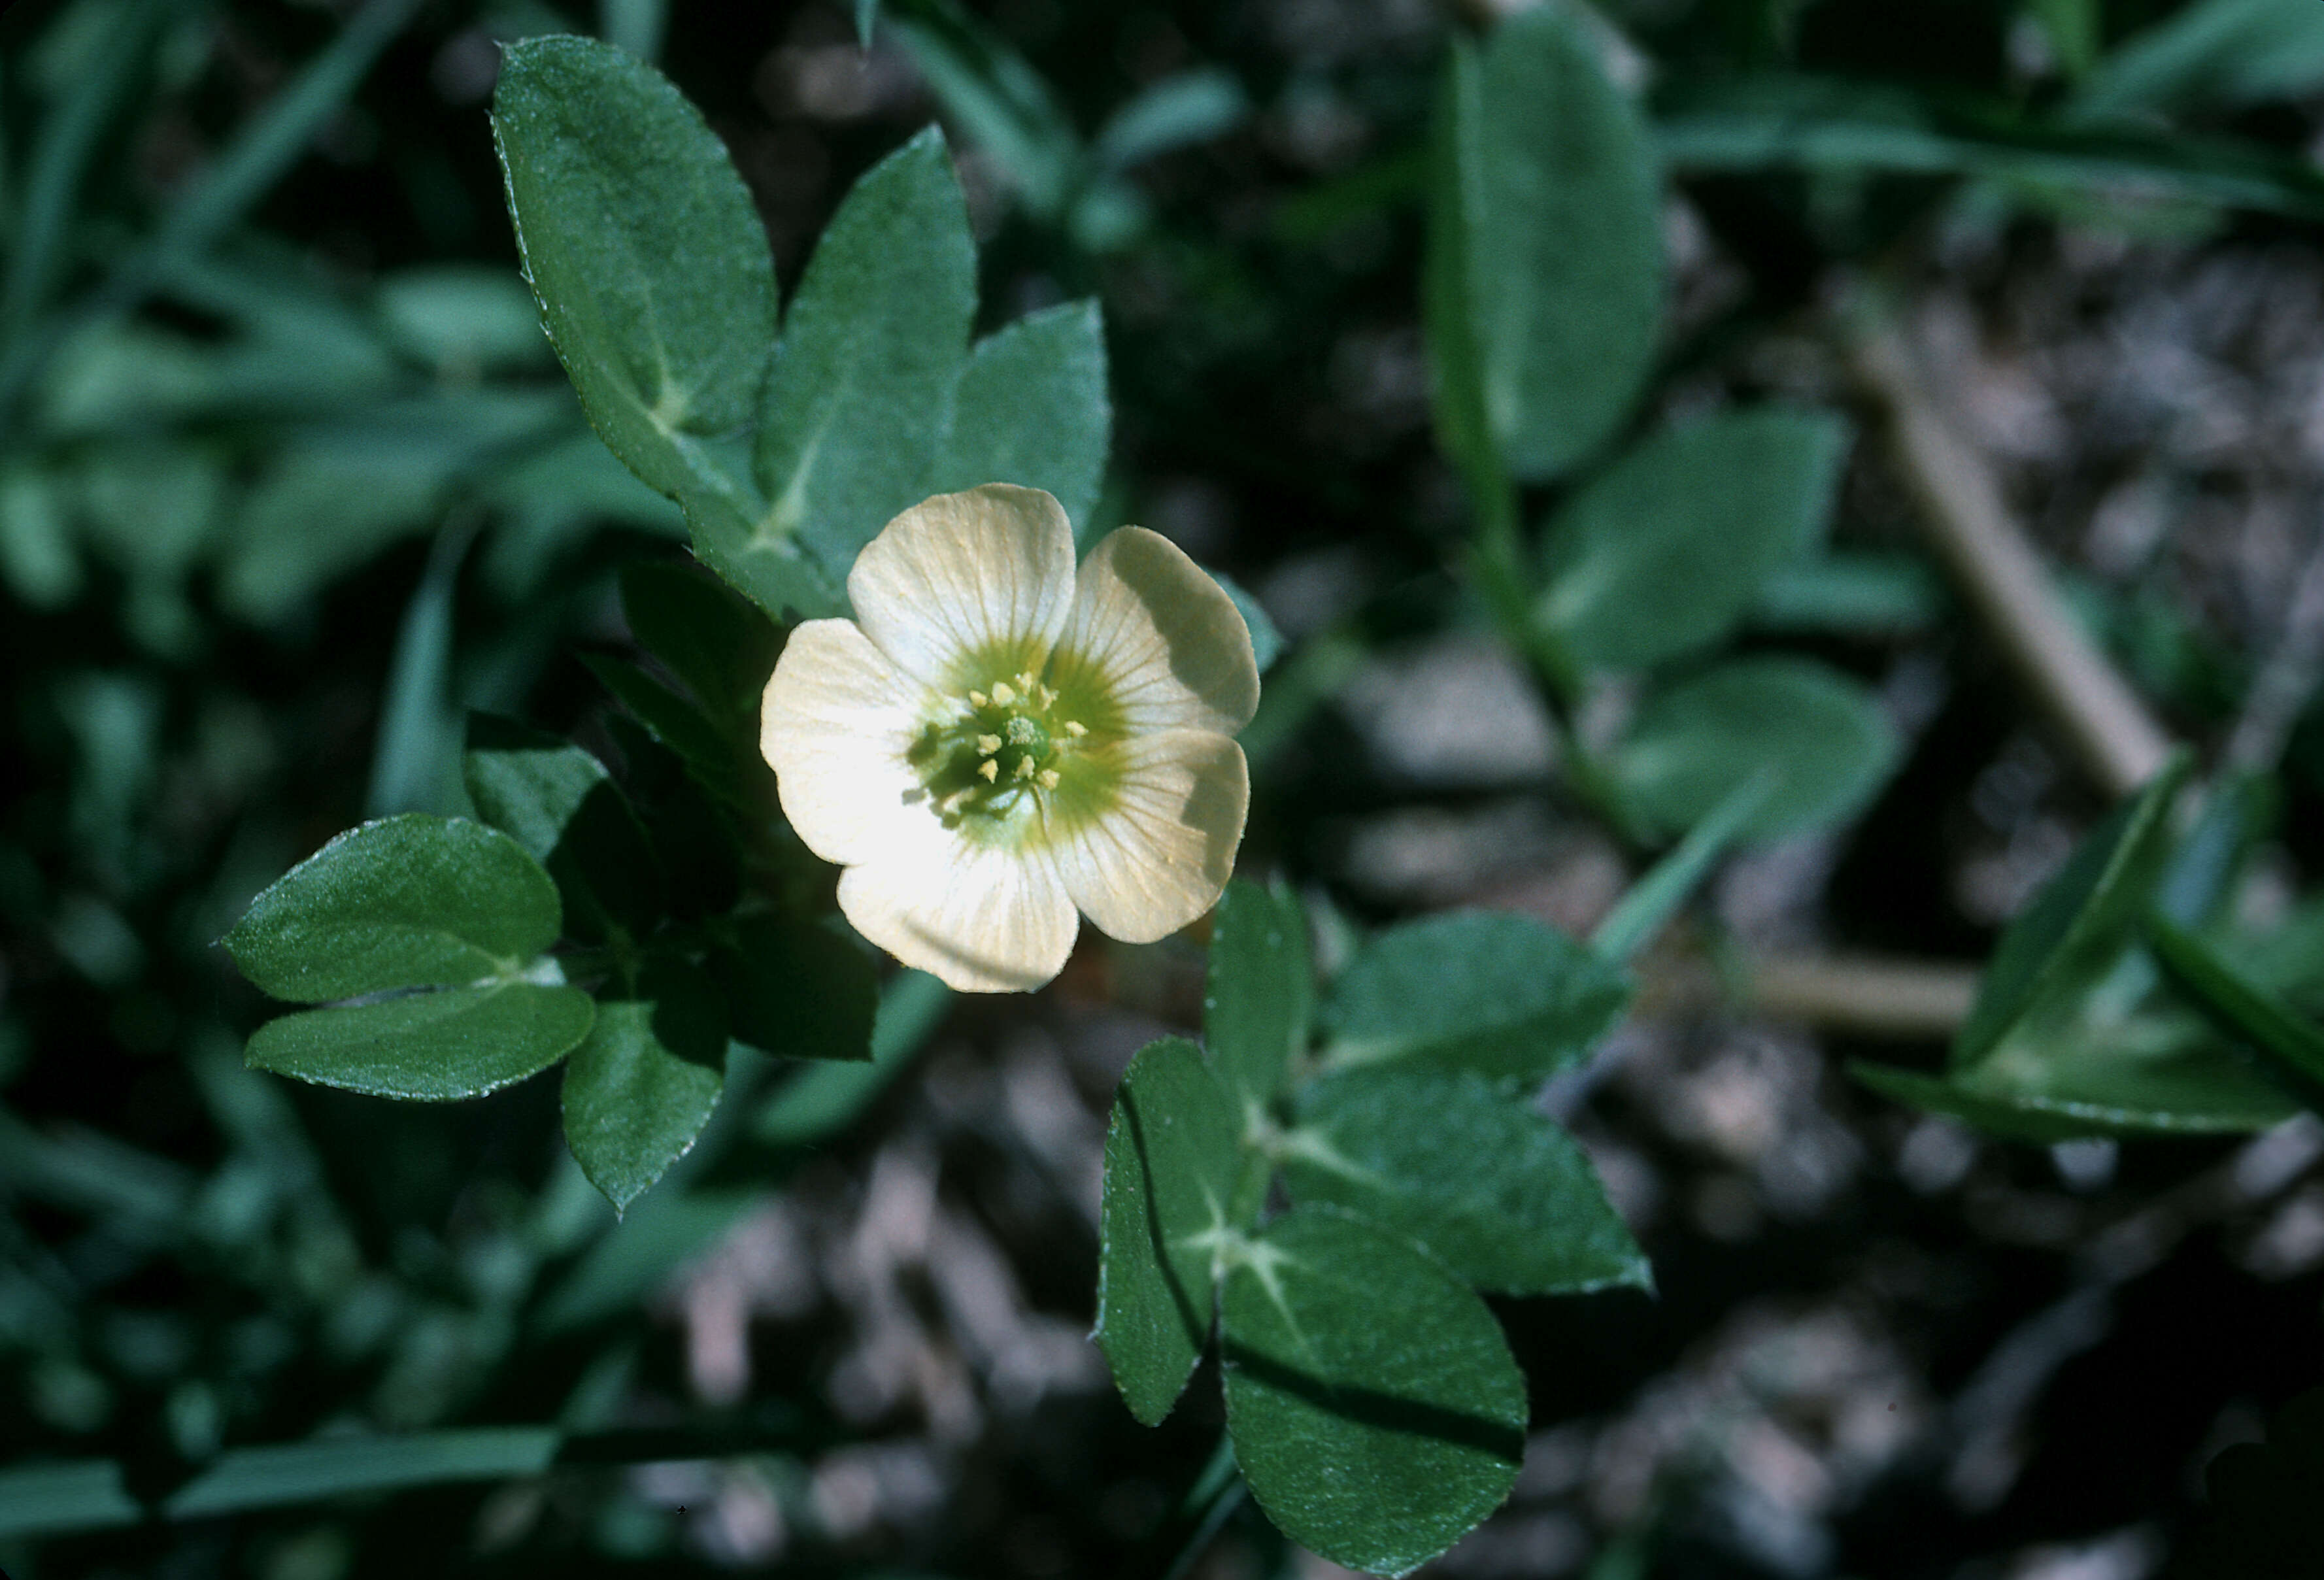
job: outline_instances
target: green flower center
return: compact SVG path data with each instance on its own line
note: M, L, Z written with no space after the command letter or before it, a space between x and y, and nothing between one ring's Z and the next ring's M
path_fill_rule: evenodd
M951 827L969 818L1005 818L1057 792L1074 766L1074 759L1090 742L1091 731L1079 720L1065 716L1058 692L1028 671L966 691L950 719L927 725L909 754L938 814Z

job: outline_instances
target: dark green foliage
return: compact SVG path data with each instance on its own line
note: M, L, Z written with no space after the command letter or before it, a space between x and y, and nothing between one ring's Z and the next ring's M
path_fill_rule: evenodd
M595 1026L567 1064L562 1088L564 1133L575 1158L589 1178L618 1209L626 1207L692 1145L717 1104L723 1085L728 1030L727 1005L706 972L679 958L655 957L599 993Z
M681 565L647 562L624 567L621 578L622 613L637 642L688 688L705 713L726 735L746 746L755 747L761 696L781 650L782 633L757 608L700 572Z
M1292 1059L1305 1049L1313 992L1305 913L1296 896L1280 884L1270 891L1246 881L1231 882L1214 913L1204 1007L1207 1049L1221 1078L1243 1109L1268 1104L1282 1087Z
M1308 1049L1306 919L1288 892L1231 882L1214 921L1205 1010L1207 1052L1178 1039L1152 1043L1131 1061L1106 1133L1098 1339L1131 1413L1151 1425L1168 1414L1211 1336L1215 1308L1234 1456L1260 1505L1282 1529L1320 1553L1373 1573L1400 1574L1442 1551L1500 1502L1514 1481L1527 1417L1524 1382L1478 1289L1545 1294L1650 1283L1644 1258L1573 1141L1511 1093L1579 1058L1628 1002L1621 972L1549 929L1514 916L1467 913L1390 929L1342 971L1318 1017L1327 1060L1363 1060L1358 1068L1322 1074ZM1277 1173L1295 1206L1269 1220L1263 1212Z
M735 1039L772 1053L800 1058L855 1061L871 1059L879 983L872 957L851 938L828 926L775 916L759 915L740 919L710 954L709 963L730 999Z
M1957 1069L1983 1062L2021 1021L2085 992L2131 940L2168 860L2171 845L2170 817L2190 765L2182 759L2086 836L2066 864L2010 926L1995 951L1975 1005L1953 1043L1950 1060Z
M1505 475L1533 482L1555 478L1600 448L1628 411L1651 364L1663 301L1658 180L1650 142L1634 105L1607 79L1596 51L1579 25L1560 9L1545 7L1517 14L1481 48L1456 45L1438 107L1427 299L1440 433L1446 448L1475 479Z
M962 194L941 135L929 129L866 174L825 233L785 313L782 337L764 386L754 457L755 475L771 512L742 544L719 544L714 564L753 567L795 535L836 583L858 551L895 514L929 494L930 459L950 430L976 303L975 252Z
M2324 1572L2324 1522L2316 1519L2316 1490L2324 1484L2324 1389L2301 1393L2273 1416L2264 1444L2237 1444L2220 1452L2204 1471L2211 1507L2208 1517L2188 1537L2167 1572L2168 1580L2292 1580Z
M1211 1335L1216 1282L1231 1234L1250 1226L1230 1215L1241 1166L1241 1125L1233 1103L1193 1043L1168 1039L1141 1049L1124 1076L1108 1130L1102 1211L1103 1250L1094 1335L1133 1414L1148 1425L1157 1424L1170 1411Z
M1847 442L1846 428L1829 413L1757 411L1719 416L1651 437L1575 491L1547 525L1540 617L1580 662L1618 669L1644 667L1704 648L1729 635L1775 569L1807 552L1825 526Z
M1732 660L1680 681L1649 698L1621 741L1614 764L1619 782L1638 814L1665 834L1674 834L1706 818L1738 790L1757 781L1762 795L1744 824L1746 836L1766 840L1841 821L1867 804L1894 767L1898 749L1893 729L1870 694L1858 683L1812 660L1770 656Z
M1423 1249L1361 1219L1321 1207L1301 1207L1264 1226L1230 1271L1222 1290L1222 1346L1230 1428L1252 1494L1282 1529L1315 1551L1372 1574L1402 1575L1440 1553L1497 1507L1517 1480L1528 1417L1524 1382L1483 1300Z
M1629 985L1620 971L1552 929L1522 917L1480 912L1434 917L1390 929L1369 944L1333 982L1318 1014L1328 1062L1338 1067L1388 1064L1399 1068L1471 1071L1498 1081L1538 1081L1569 1066L1613 1025L1628 1002Z
M2236 1050L2184 1020L2145 1004L2153 968L2135 948L2143 926L2166 937L2172 924L2147 917L2174 856L2171 816L2188 768L2182 756L2091 832L2005 933L1988 966L1975 1003L1955 1040L1943 1078L1858 1062L1850 1072L1890 1096L2020 1139L2052 1141L2086 1135L2236 1132L2264 1130L2295 1113L2298 1106ZM2163 960L2209 1011L2227 1016L2238 1041L2251 1037L2262 991L2211 973L2192 938L2163 945ZM2273 1035L2290 1035L2297 1022L2262 1015Z
M614 931L640 936L659 924L665 902L659 864L629 801L595 757L558 738L490 715L475 715L469 721L463 774L468 794L483 820L508 834L545 866L558 886L568 927L576 937L600 941Z
M408 815L368 824L338 836L263 892L223 941L244 975L272 996L310 1004L393 989L464 984L493 977L513 978L555 942L561 929L558 890L538 861L507 836L465 820Z
M576 37L530 40L510 50L495 90L493 125L526 270L548 329L600 437L644 482L684 505L699 541L728 544L748 521L748 499L704 445L747 419L759 394L776 328L776 285L762 232L743 184L700 114L659 75L616 48ZM817 595L815 572L787 559L778 597Z
M252 1067L374 1096L427 1101L477 1097L537 1074L574 1050L590 1032L594 1017L589 996L576 988L511 982L409 994L373 1003L299 1012L271 1021L252 1036L246 1057Z
M2006 328L2102 476L2061 476L2043 440L2013 455L2011 493L2070 559L2081 511L2153 485L2181 536L2104 577L2064 570L2073 606L2218 777L2186 833L2158 790L2105 826L2008 932L1949 1067L1861 1068L1877 1092L2006 1138L2236 1136L2316 1097L2322 927L2312 775L2280 772L2234 723L2265 713L2269 573L2197 597L2184 575L2239 481L2220 393L2281 366L2298 417L2305 317L2269 294L2258 353L2208 340L2200 377L2158 357L2138 370L2204 430L2198 476L2123 403L2077 404L2043 319L2062 270L2073 311L2233 319L2246 276L2301 278L2323 213L2310 98L2324 82L2315 0L1350 7L54 3L0 17L0 1565L18 1575L691 1572L735 1512L779 1509L785 1571L1276 1572L1288 1544L1381 1572L1423 1561L1509 1486L1533 1381L1545 1473L1500 1537L1591 1539L1558 1563L1618 1575L2020 1567L2005 1545L2186 1530L2185 1572L2306 1575L2311 1400L2214 1465L2211 1510L2181 1486L2203 1432L2313 1379L2255 1339L2255 1310L2311 1315L2308 1275L2278 1276L2313 1194L2246 1195L2291 1131L2234 1141L2125 1144L2113 1183L2055 1187L2038 1153L1978 1150L1957 1196L1912 1166L1932 1135L1881 1101L1813 1100L1854 1133L1827 1210L1777 1200L1799 1161L1664 1124L1730 1074L1731 1016L1697 1011L1757 950L1753 893L1843 875L1795 907L1833 945L1968 959L1993 898L1961 877L2089 820L2070 775L1994 812L2054 742L1983 657L1978 609L1946 595L1878 445L1849 455L1834 282L1915 316L1932 284ZM1165 1042L1133 1064L1109 1137L1102 1201L1016 1084L1023 1049L1054 1034L1087 1099L1089 1023L1192 1018L1185 940L1118 954L1093 938L1028 1040L1010 1001L964 1016L938 1080L907 1078L951 995L880 962L833 915L832 876L783 827L757 711L788 619L841 614L854 551L897 507L985 480L1049 488L1084 545L1143 519L1248 582L1229 585L1268 675L1245 868L1279 863L1293 882L1236 885L1213 920L1201 1045ZM847 1295L746 1329L750 1391L731 1406L688 1375L737 1251L796 1220L794 1170L813 1171L804 1206L928 1180L927 1251L890 1244L903 1320L977 1408L947 1418L940 1519L835 1545L820 1529L865 1430L832 1368L864 1335ZM1629 1529L1569 1522L1572 1443L1625 1432L1763 1312L1812 1321L1837 1299L1881 1363L1796 1411L1755 1344L1736 1419L1762 1418L1831 1466L1828 1493L1763 1520L1766 1439L1663 1460ZM1342 694L1382 650L1463 645L1536 684L1554 739L1547 783L1380 772L1347 741ZM1966 1426L2062 1276L2107 1278L2147 1228L2227 1214L2133 1275L2114 1328L2013 1406L2026 1475L1988 1517L1931 1478L1982 1451L1908 1455L1866 1479L1846 1465L1885 1404ZM1140 1419L1170 1412L1214 1336L1231 1440L1171 1510L1214 1406L1198 1391L1159 1433L1061 1389L1020 1409L1023 1354L988 1342L978 1288L1048 1323L1084 1314L1096 1205L1102 1349ZM1545 1110L1638 1178L1670 1294L1649 1316L1647 1270L1578 1146ZM1628 1003L1623 965L1679 1058L1582 1062ZM1588 915L1619 891L1587 949L1518 919L1408 913L1462 901ZM1687 907L1738 840L1814 839L1737 872L1720 905ZM909 1397L874 1433L883 1501L922 1428ZM1447 486L1416 402L1423 319ZM267 886L363 810L396 818L340 840ZM1775 1210L1754 1229L1718 1217L1727 1196Z
M1284 1179L1295 1200L1338 1205L1424 1243L1462 1279L1480 1289L1514 1294L1575 1293L1621 1284L1652 1287L1646 1261L1575 1142L1553 1123L1508 1102L1493 1084L1472 1073L1408 1074L1389 1070L1354 1070L1310 1083L1299 1094L1296 1125L1285 1141Z

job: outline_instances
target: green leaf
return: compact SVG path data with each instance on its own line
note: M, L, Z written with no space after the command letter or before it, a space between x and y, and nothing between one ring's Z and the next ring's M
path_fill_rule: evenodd
M14 1541L56 1533L104 1529L136 1524L143 1519L143 1510L128 1493L118 1465L110 1459L45 1465L19 1465L0 1471L0 1539Z
M2324 1523L2316 1520L2315 1490L2324 1483L2324 1389L2310 1388L2294 1396L2270 1417L2264 1442L2241 1442L2227 1446L2210 1460L2203 1476L2209 1512L2187 1529L2174 1548L2172 1580L2282 1580L2324 1572Z
M2028 1016L2054 1014L2070 1006L2113 965L2131 941L2171 854L2170 813L2190 769L2183 753L2089 834L2057 873L2004 931L1980 983L1978 995L1951 1047L1950 1067L1967 1070L1986 1059Z
M1732 844L1765 799L1768 780L1755 780L1742 785L1689 830L1683 839L1636 881L1601 920L1590 939L1592 949L1609 961L1624 964L1653 939Z
M761 610L692 568L677 564L638 562L624 568L620 577L623 614L636 641L691 690L706 713L729 737L755 751L761 698L780 651L783 637Z
M756 753L741 746L694 702L678 694L633 664L599 655L585 654L582 661L661 744L676 754L700 785L738 806L752 806L756 788L771 789L770 779L761 788L755 766L763 767Z
M1428 152L1425 243L1422 273L1422 304L1428 345L1432 404L1438 444L1480 500L1494 499L1507 489L1508 469L1487 406L1488 370L1480 322L1483 296L1476 275L1481 265L1480 218L1487 201L1484 180L1482 69L1476 48L1463 37L1455 37L1436 98Z
M1877 1067L1857 1067L1851 1073L1886 1094L1932 1111L1954 1114L2002 1135L2043 1141L2092 1136L2250 1133L2269 1128L2297 1113L2299 1106L2238 1053L2220 1047L2182 1021L2144 1016L2041 1032L2020 1030L1984 1064L1938 1078Z
M728 806L710 797L683 761L634 718L616 712L603 721L624 767L623 782L649 832L666 877L670 917L682 921L725 915L741 898L744 857Z
M401 812L448 810L458 803L451 783L459 726L449 703L453 648L454 604L459 575L475 532L472 526L449 526L438 534L421 578L407 604L398 633L374 735L371 780L366 797L366 813L375 818Z
M738 1187L724 1189L667 1189L642 1197L607 1231L600 1234L573 1269L545 1294L530 1321L534 1331L546 1336L567 1332L614 1319L633 1320L638 1308L669 1280L674 1270L716 1242L741 1219L770 1199L762 1190Z
M1897 742L1887 718L1862 685L1818 662L1784 655L1738 659L1701 672L1648 698L1614 755L1616 777L1637 812L1656 827L1674 834L1707 817L1738 789L1764 774L1767 790L1740 834L1746 839L1776 839L1840 822L1861 808L1885 782L1897 758Z
M1904 1105L1963 1122L2000 1138L2043 1145L2108 1133L2090 1119L1971 1092L1943 1077L1855 1059L1847 1066L1849 1076L1869 1088Z
M2221 205L2311 217L2324 216L2324 180L2310 163L2244 141L2199 136L2176 129L2089 126L2031 120L1997 106L1972 106L1851 80L1799 75L1714 79L1694 92L1665 97L1659 133L1665 159L1692 174L1794 169L1988 177L2030 189L2047 187L2086 193L2117 217L2142 202Z
M2324 9L2300 0L2199 0L2119 45L2078 88L2063 111L2068 119L2083 121L2209 108L2231 108L2268 98L2302 97L2324 83Z
M1068 302L1025 316L976 344L959 379L951 430L927 493L954 492L996 481L1041 488L1056 496L1077 529L1086 523L1096 501L1110 440L1111 417L1102 321L1096 301Z
M701 446L749 420L775 339L777 292L764 232L747 189L702 115L657 71L615 47L575 36L525 40L506 48L494 96L493 125L524 266L550 337L600 437L645 482L695 511L738 492Z
M567 397L553 389L523 392L470 391L374 408L361 418L300 428L270 464L241 507L219 579L219 597L235 615L257 623L279 622L331 581L360 567L390 543L434 523L456 481L516 446L568 427L573 418Z
M0 473L0 574L18 600L39 610L56 610L78 596L83 585L83 568L74 542L73 524L62 487L55 475L14 463Z
M1582 486L1549 522L1546 548L1547 577L1537 614L1580 662L1612 669L1643 668L1716 643L1736 628L1773 569L1804 552L1824 529L1848 443L1847 426L1831 413L1766 410L1723 414L1652 436Z
M2102 0L2027 0L2026 12L2038 21L2064 74L2070 79L2083 78L2096 61L2100 45Z
M751 1123L753 1138L770 1146L797 1149L824 1144L855 1123L910 1066L951 1006L953 992L935 977L909 969L897 973L881 992L871 1042L870 1062L825 1062L799 1070L764 1104Z
M482 713L470 715L464 767L465 786L482 819L506 833L543 864L558 884L570 929L576 937L603 939L613 927L637 936L652 929L663 913L664 888L659 860L630 803L596 758L576 745L513 721Z
M1651 1269L1581 1150L1564 1132L1475 1075L1360 1070L1324 1077L1300 1088L1297 1126L1286 1136L1282 1158L1286 1185L1296 1201L1335 1205L1424 1243L1462 1278L1480 1289L1511 1294L1573 1293L1626 1284L1651 1289Z
M1094 1339L1106 1357L1126 1403L1141 1423L1157 1425L1169 1413L1204 1347L1212 1327L1218 1259L1229 1231L1240 1165L1240 1123L1232 1101L1190 1042L1169 1038L1148 1045L1130 1063L1113 1105L1105 1144L1102 1213L1102 1257Z
M567 1143L587 1178L622 1211L692 1146L720 1099L728 1031L726 1006L706 973L679 959L653 958L636 977L600 990L594 1025L567 1067L561 1093Z
M562 925L557 887L537 860L506 835L466 820L409 815L368 823L339 836L262 892L223 941L245 977L272 997L316 1003L400 987L467 984L518 972L557 940Z
M565 1435L551 1427L489 1427L388 1437L327 1439L235 1449L172 1495L165 1508L172 1519L195 1519L350 1494L460 1482L540 1476L553 1465Z
M923 498L952 420L976 301L976 255L964 199L941 134L931 127L880 162L855 185L819 241L788 308L765 392L755 449L756 475L772 510L745 541L714 541L717 568L749 591L755 563L795 534L835 581L844 576L858 552L895 514Z
M1663 301L1659 177L1646 128L1633 103L1606 78L1597 48L1561 7L1541 7L1509 17L1480 52L1456 49L1438 131L1453 165L1431 216L1432 337L1451 330L1452 344L1437 347L1450 372L1472 364L1482 408L1456 413L1449 449L1458 457L1480 448L1467 430L1480 414L1493 448L1518 479L1549 481L1600 448L1628 412L1653 362Z
M530 369L551 361L553 349L543 335L539 310L521 281L501 267L453 263L402 269L382 276L376 296L378 312L388 337L405 354L445 375Z
M1369 942L1333 982L1321 1011L1328 1063L1341 1067L1393 1060L1405 1069L1470 1070L1497 1081L1539 1080L1570 1066L1617 1022L1629 998L1629 983L1619 968L1542 923L1518 915L1462 911L1394 927Z
M908 14L890 12L891 33L904 45L952 124L1005 171L1014 197L1029 213L1047 223L1059 219L1079 178L1083 155L1075 128L1041 73L992 29L951 0L915 0Z
M872 1058L872 1031L880 998L876 967L865 950L833 929L787 917L762 915L744 919L734 926L731 942L714 949L709 964L729 1002L733 1036L770 1053L798 1058L861 1062Z
M416 993L374 1003L303 1012L272 1020L253 1034L245 1055L248 1066L320 1085L380 1096L434 1102L477 1096L529 1077L569 1054L590 1032L594 1012L590 996L576 987L512 982Z
M1302 1206L1274 1221L1248 1243L1226 1274L1222 1302L1226 1409L1237 1458L1254 1497L1283 1533L1326 1557L1372 1575L1402 1575L1443 1552L1506 1499L1519 1469L1528 1414L1525 1383L1489 1308L1434 1258L1380 1228L1326 1207Z
M1762 630L1794 632L1831 632L1882 637L1915 633L1936 624L1947 609L1947 594L1941 579L1923 559L1904 553L1842 550L1779 567L1762 582L1750 611L1750 624Z
M1280 655L1285 645L1283 637L1263 607L1250 593L1223 573L1206 568L1206 572L1228 596L1241 616L1252 644L1255 663L1260 674L1265 675Z
M1239 126L1250 114L1250 103L1240 83L1230 73L1212 66L1174 73L1142 88L1111 115L1092 142L1091 155L1098 168L1117 172L1172 151L1213 140Z
M1296 895L1279 883L1272 891L1239 878L1230 882L1213 915L1204 1006L1205 1042L1216 1073L1244 1111L1267 1106L1283 1086L1292 1059L1305 1048L1314 992L1305 914Z
M2242 972L2197 936L2155 913L2147 918L2147 941L2168 978L2222 1031L2255 1048L2282 1066L2295 1088L2311 1095L2324 1091L2324 1031L2276 993Z

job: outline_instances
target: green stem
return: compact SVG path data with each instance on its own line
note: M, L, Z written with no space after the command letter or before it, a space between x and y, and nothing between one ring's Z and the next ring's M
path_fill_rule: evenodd
M1561 642L1535 618L1517 541L1514 497L1505 494L1497 501L1489 499L1480 521L1477 544L1469 559L1469 571L1502 634L1530 670L1555 737L1562 768L1572 790L1627 845L1638 847L1646 841L1610 770L1582 741L1572 720L1582 690L1581 669Z
M1182 1580L1203 1557L1247 1492L1234 1457L1231 1438L1222 1432L1216 1449L1189 1491L1181 1510L1182 1517L1202 1510L1197 1524L1162 1576L1162 1580Z

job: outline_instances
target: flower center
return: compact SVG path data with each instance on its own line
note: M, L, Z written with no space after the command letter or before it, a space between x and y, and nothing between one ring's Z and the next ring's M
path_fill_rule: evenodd
M949 825L968 815L1004 816L1027 799L1057 789L1062 778L1060 763L1089 733L1080 722L1057 716L1058 693L1027 672L992 683L989 690L969 689L951 720L927 725L910 754L939 814Z

